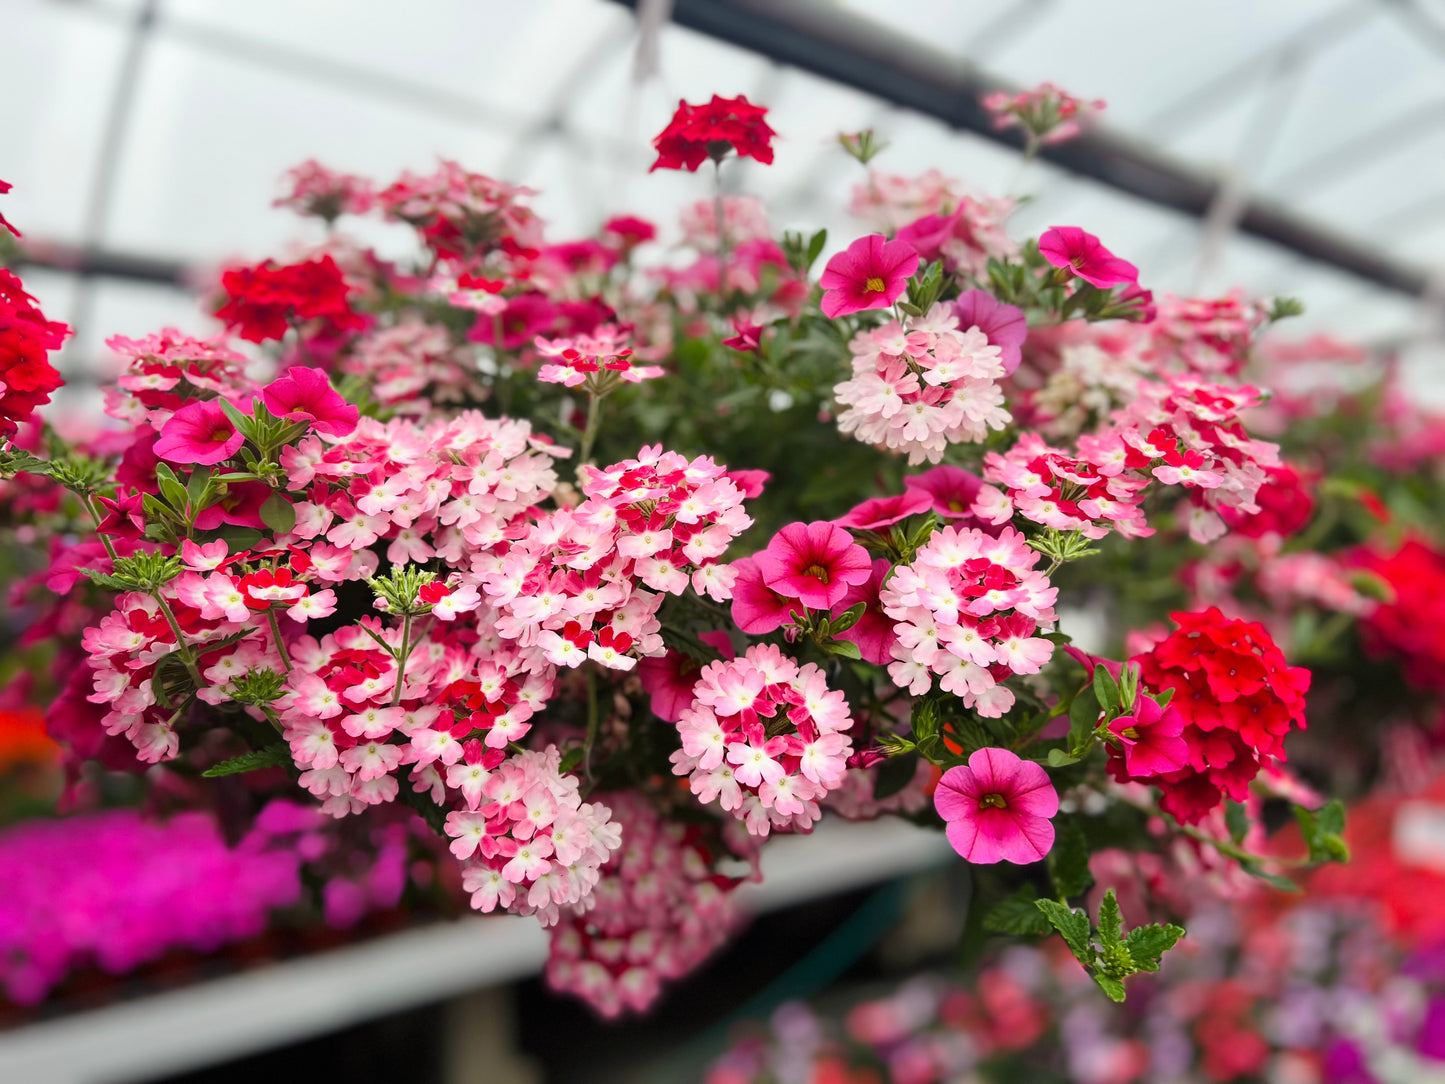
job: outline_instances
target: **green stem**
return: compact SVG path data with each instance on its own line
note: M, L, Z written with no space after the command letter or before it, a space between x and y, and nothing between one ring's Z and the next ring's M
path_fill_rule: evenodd
M597 739L599 728L599 713L596 692L596 677L594 671L590 666L587 671L587 690L588 722L583 764L585 776L589 783L593 781L592 756Z
M177 653L195 684L196 689L206 688L206 683L200 673L190 646L187 642L176 618L168 603L157 588L151 592L168 623L177 641Z
M588 413L579 453L578 467L588 462L597 435L600 427L601 415L601 396L589 393Z
M410 639L412 616L409 612L403 617L402 641L401 646L396 655L398 669L390 706L398 706L401 699L405 668L411 647Z
M292 664L284 642L274 607L266 610L267 620L270 628L279 654L288 675L292 672Z

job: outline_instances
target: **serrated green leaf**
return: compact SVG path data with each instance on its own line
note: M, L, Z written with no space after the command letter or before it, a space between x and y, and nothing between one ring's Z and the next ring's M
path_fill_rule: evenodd
M259 512L262 521L277 535L287 534L295 527L296 519L295 507L283 494L273 492L262 505Z
M1100 941L1106 952L1112 947L1122 944L1122 917L1115 892L1111 887L1106 893L1100 905L1098 927Z
M205 770L201 775L206 778L217 778L287 764L291 761L290 747L283 743L277 743L224 761Z
M909 753L902 755L888 758L879 767L875 780L873 796L875 801L880 801L898 793L915 778L919 759L917 754Z
M996 904L985 914L983 921L984 929L990 932L1015 936L1043 936L1051 930L1050 922L1036 906L1033 889L1025 884L1015 895Z
M1075 897L1086 891L1094 882L1089 867L1089 847L1081 827L1075 819L1067 818L1056 822L1055 842L1048 855L1047 863L1057 894L1064 898Z
M1141 971L1158 971L1163 953L1172 948L1185 933L1184 929L1175 925L1148 924L1131 929L1124 941L1137 969Z
M1048 920L1050 924L1063 938L1077 960L1086 967L1092 967L1095 959L1095 951L1090 939L1092 930L1089 918L1084 911L1070 908L1056 900L1039 898L1034 904Z
M1123 982L1118 979L1101 972L1094 972L1092 977L1101 990L1115 1003L1123 1003L1127 997Z
M1226 824L1231 838L1236 845L1241 844L1247 834L1249 826L1249 820L1245 804L1230 800L1226 800L1225 815Z

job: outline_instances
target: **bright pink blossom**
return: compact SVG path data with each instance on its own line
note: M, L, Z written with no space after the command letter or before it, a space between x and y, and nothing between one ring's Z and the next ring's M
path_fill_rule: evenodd
M939 815L947 822L947 836L954 849L969 862L989 865L1002 860L1024 865L1043 859L1052 848L1055 834L1050 820L1059 810L1058 794L1041 766L1002 748L983 748L972 753L967 766L957 765L943 774L933 798Z
M874 558L869 579L857 585L850 585L848 592L835 608L832 615L835 619L847 610L861 602L866 606L857 622L847 630L835 633L837 639L849 641L858 646L862 660L878 665L886 665L893 661L892 648L897 639L892 622L883 611L880 597L883 584L892 567L887 558Z
M1027 320L1022 310L999 300L986 290L972 289L962 293L955 303L959 328L966 330L975 326L987 337L990 344L998 347L1005 375L1011 375L1018 367L1022 359L1021 347L1028 334Z
M1139 270L1130 262L1114 255L1101 242L1098 237L1076 226L1053 227L1040 238L1038 245L1040 254L1055 267L1070 270L1079 277L1101 289L1124 285L1137 285Z
M264 387L261 392L262 401L272 414L288 421L310 423L310 427L318 432L337 437L345 436L355 429L359 416L359 408L347 402L332 386L326 373L320 369L304 367L291 367L283 376Z
M978 476L962 468L950 465L940 465L920 474L904 477L904 483L907 488L927 494L931 499L933 512L945 519L971 519L970 510L983 483Z
M1188 766L1190 758L1190 748L1182 736L1185 724L1184 719L1172 704L1162 708L1152 697L1140 694L1131 715L1121 715L1110 722L1109 729L1118 741L1121 749L1110 749L1111 757L1123 756L1129 778L1142 778L1179 770Z
M919 256L912 246L902 241L888 241L883 234L874 234L859 239L829 260L819 282L825 291L821 305L824 315L835 318L865 310L890 307L904 292L909 278L918 270Z
M155 455L170 462L185 464L212 465L228 459L238 451L245 439L225 413L219 400L196 400L182 407L166 422L154 447Z
M878 531L909 517L929 510L933 502L929 494L918 489L908 488L901 494L886 497L870 498L856 506L843 516L834 521L837 525L857 530Z
M797 522L784 527L754 559L766 586L779 594L798 600L811 609L828 610L843 598L849 586L867 581L871 573L871 562L865 550L854 542L847 530L827 521L816 521L808 524Z
M797 609L796 601L773 590L764 582L761 570L753 557L745 557L731 563L736 575L733 587L732 617L742 631L750 635L765 635L791 622L790 611Z

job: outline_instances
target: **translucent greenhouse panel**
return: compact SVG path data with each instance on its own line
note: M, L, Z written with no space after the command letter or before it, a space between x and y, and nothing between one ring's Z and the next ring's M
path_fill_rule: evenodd
M80 242L99 158L111 89L115 84L127 36L120 22L94 18L84 10L35 0L7 0L0 18L4 34L4 77L10 100L0 114L0 177L15 186L5 198L4 214L30 237Z

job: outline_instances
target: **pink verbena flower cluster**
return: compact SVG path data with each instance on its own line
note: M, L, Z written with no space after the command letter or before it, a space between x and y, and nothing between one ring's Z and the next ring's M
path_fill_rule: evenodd
M946 527L934 533L909 564L897 566L880 595L883 612L895 622L894 662L887 668L895 683L917 696L928 692L936 674L941 689L960 697L964 706L987 718L1000 718L1014 705L1015 695L1001 683L1014 674L1037 674L1052 655L1052 642L1034 635L1040 625L1052 625L1057 591L1046 574L1033 568L1040 557L1019 532L1007 527L996 538L977 529Z
M867 181L854 187L850 204L850 212L876 228L887 230L912 246L925 261L942 260L945 270L968 276L984 276L989 259L1008 260L1019 256L1019 244L1008 235L1006 223L1015 206L1014 200L965 191L959 182L931 169L917 178L871 171Z
M544 927L556 924L565 908L574 907L588 900L600 877L600 869L621 843L621 829L605 805L581 802L578 777L560 772L560 753L554 745L543 751L522 751L505 760L491 772L470 768L465 773L469 809L448 813L445 832L454 839L450 849L458 859L469 860L463 874L463 887L471 893L472 908L488 913L498 907L526 915L535 914Z
M1261 401L1261 393L1251 386L1228 387L1171 375L1162 381L1142 380L1132 403L1114 412L1110 424L1099 433L1078 438L1076 455L1047 444L1035 433L1025 433L1009 452L986 454L984 477L988 481L975 502L973 513L990 523L1006 523L1015 513L1048 527L1077 531L1096 539L1114 530L1126 537L1144 537L1152 533L1141 507L1145 492L1154 481L1192 491L1187 519L1190 536L1201 543L1216 539L1227 530L1217 510L1224 507L1248 514L1260 511L1254 499L1270 468L1279 465L1278 446L1246 435L1239 414Z
M688 458L657 446L643 448L638 457L601 469L585 464L581 470L581 487L586 499L576 508L563 508L542 517L502 555L476 563L488 601L501 612L496 628L502 636L539 649L551 665L575 667L588 657L611 669L631 670L639 656L657 656L664 651L656 612L665 594L681 594L688 586L721 602L730 597L733 570L716 562L733 539L753 522L742 509L743 493L710 457Z
M344 214L366 214L377 200L372 182L364 177L330 169L314 159L309 159L287 171L283 178L284 193L273 201L272 206L289 208L300 214L323 218L329 223Z
M116 386L105 388L105 412L114 419L133 425L147 424L158 431L171 416L191 399L251 390L242 370L247 358L230 348L225 334L204 338L189 337L169 327L139 340L114 335L105 345L127 362L127 369L117 377Z
M660 996L663 984L690 973L724 943L742 920L732 894L738 880L716 872L718 861L729 856L729 850L707 840L699 826L664 820L646 799L634 793L609 794L624 843L606 863L586 908L566 911L552 933L546 975L552 988L577 994L604 1016L612 1019L627 1010L644 1013Z
M835 399L847 407L838 418L839 431L871 445L907 455L910 465L940 461L948 444L983 441L991 430L1001 430L1010 420L998 382L1005 374L1000 351L977 326L960 331L957 313L951 305L937 304L923 317L909 317L901 324L894 320L877 329L860 331L851 343L853 377L834 388Z
M433 174L420 175L409 172L377 194L377 202L387 218L411 223L439 256L465 262L499 248L535 247L542 241L542 220L522 201L534 191L468 171L454 161L442 160Z
M847 732L853 724L843 692L828 689L825 673L812 663L798 664L771 645L754 645L741 657L704 666L694 687L694 701L676 724L683 743L672 755L673 773L688 777L691 790L703 803L714 803L744 821L750 834L766 836L772 828L807 831L820 816L818 800L842 783L852 744Z
M538 353L546 360L538 372L538 380L545 383L556 383L571 387L584 385L594 394L599 394L605 386L615 381L634 383L663 376L664 371L660 366L637 365L632 362L633 351L627 343L627 334L614 325L604 325L591 335L554 339L538 338L536 342Z
M1015 94L999 91L983 96L982 104L993 117L994 128L1023 127L1038 143L1049 144L1063 142L1079 134L1081 121L1092 114L1102 111L1107 104L1102 100L1087 101L1076 97L1051 83L1046 82L1031 90Z

